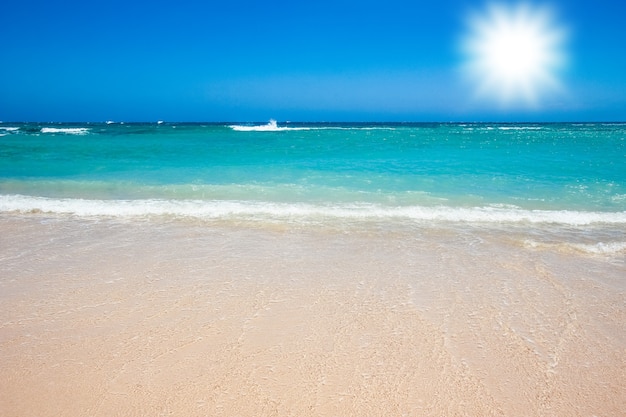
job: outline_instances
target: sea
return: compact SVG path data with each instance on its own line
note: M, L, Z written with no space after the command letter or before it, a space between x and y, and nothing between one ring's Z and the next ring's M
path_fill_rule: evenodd
M207 410L244 415L622 415L626 405L626 123L303 123L264 121L253 123L1 123L0 133L0 380L10 382L3 398L15 415L117 415L132 409L151 410L151 414L207 415Z
M521 233L527 245L561 244L591 252L626 254L626 123L314 123L272 122L254 123L0 123L0 214L12 216L68 216L73 218L130 221L187 221L205 224L229 224L255 227L322 228L336 230L402 230L417 231L435 228L459 230L492 230L502 233Z

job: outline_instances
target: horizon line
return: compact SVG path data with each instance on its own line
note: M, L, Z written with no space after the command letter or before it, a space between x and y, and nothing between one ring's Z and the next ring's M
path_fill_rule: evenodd
M65 121L25 120L20 121L14 120L4 121L0 121L0 124L14 123L25 124L31 123L48 124L103 124L107 125L114 124L211 124L215 125L230 124L267 124L273 120L278 123L287 124L462 124L466 123L485 124L489 123L494 124L558 124L562 123L583 124L601 123L612 124L626 123L626 120L564 120L536 121L528 120L524 121L490 120L427 121L392 121L388 120L374 121L354 121L346 120L342 121L308 120L287 120L281 121L274 119L268 120L208 121L153 120L115 121L108 120L104 121L99 120L81 121L63 120Z

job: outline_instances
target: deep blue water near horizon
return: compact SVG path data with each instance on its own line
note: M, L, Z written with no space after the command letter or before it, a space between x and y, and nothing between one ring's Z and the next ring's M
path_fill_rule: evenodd
M280 123L276 124L190 123L86 123L56 124L0 123L0 212L40 211L81 215L132 216L166 215L202 218L243 218L304 220L389 218L419 221L442 221L584 225L598 223L623 228L626 224L626 123Z

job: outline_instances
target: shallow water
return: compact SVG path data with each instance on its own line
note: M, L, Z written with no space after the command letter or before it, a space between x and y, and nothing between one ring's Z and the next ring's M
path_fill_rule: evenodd
M359 227L326 228L279 225L221 224L166 218L139 221L33 213L1 216L0 337L0 401L8 415L100 415L123 414L240 415L619 415L626 405L625 313L626 265L623 250L589 250L527 233L526 227L516 231L476 227Z
M245 206L264 204L289 212L292 206L311 206L320 210L349 208L352 204L374 206L384 213L397 207L419 209L493 208L525 210L531 218L533 210L618 213L626 212L626 126L622 124L320 124L284 124L277 126L234 126L215 124L82 124L78 125L0 124L0 201L9 196L47 197L53 201L30 199L5 207L22 210L36 208L54 211L57 199L74 199L73 211L85 199L96 207L122 205L119 214L124 215L123 202L130 199L136 206L151 205L145 212L163 211L179 215L172 202L185 207L191 202L201 202L207 209L197 214L204 215L220 204L236 202Z

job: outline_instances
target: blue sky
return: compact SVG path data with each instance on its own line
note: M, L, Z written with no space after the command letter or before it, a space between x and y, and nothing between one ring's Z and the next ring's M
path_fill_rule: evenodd
M264 121L271 118L284 121L626 121L626 2L615 0L552 2L553 24L569 33L561 47L568 61L557 73L564 88L544 96L539 107L519 103L502 107L486 100L476 100L468 81L459 74L464 61L460 45L467 31L467 13L485 11L485 3L449 0L423 2L394 0L378 1L321 0L313 2L279 1L90 1L39 1L24 0L4 3L0 38L3 46L0 67L0 121Z

